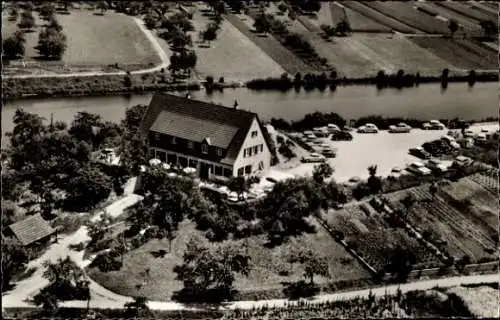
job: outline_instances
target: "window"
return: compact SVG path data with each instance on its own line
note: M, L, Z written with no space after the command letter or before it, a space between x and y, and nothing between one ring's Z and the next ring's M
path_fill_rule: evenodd
M244 168L242 167L238 169L238 176L240 176L244 175Z
M263 152L263 144L260 144L260 152Z
M253 138L258 136L258 131L256 130L251 132L251 137Z
M160 141L160 133L156 132L154 132L154 140L158 141L159 139Z
M252 171L252 165L249 165L245 166L245 174L250 174Z
M252 148L248 148L247 154L249 155L247 156L252 156Z
M203 153L207 154L208 152L208 145L206 144L202 144L201 149L202 153Z
M256 154L258 153L258 146L254 146L253 149L253 153Z
M194 143L192 141L188 141L188 149L193 149L194 147Z
M198 161L196 160L189 160L189 167L196 168L198 167Z
M153 158L155 158L155 149L150 149L149 155L150 159Z
M243 156L246 157L247 155L247 149L244 149L244 151Z
M165 162L166 160L166 152L161 151L157 151L156 154L157 157L160 161Z
M223 171L223 175L226 177L231 177L232 175L232 170L230 169L224 168Z
M217 156L221 157L223 155L223 151L222 148L217 148Z
M265 162L261 161L259 163L259 170L262 170L260 171L264 170L264 163Z
M187 167L188 163L188 159L184 157L180 157L178 158L179 164L180 166L184 168Z
M171 144L174 144L174 146L177 142L177 138L176 137L172 137L171 140Z
M222 176L223 170L224 169L220 166L216 166L215 169L215 175Z

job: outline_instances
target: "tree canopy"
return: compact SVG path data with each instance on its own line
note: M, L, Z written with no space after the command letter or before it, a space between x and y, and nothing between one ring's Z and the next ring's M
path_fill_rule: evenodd
M58 31L54 28L49 27L42 30L39 35L38 44L36 47L40 54L42 56L49 59L61 59L67 47L67 39L65 35L62 31Z
M2 53L3 56L8 59L14 59L25 55L25 44L26 40L22 31L18 31L12 36L4 39L2 45L3 52Z

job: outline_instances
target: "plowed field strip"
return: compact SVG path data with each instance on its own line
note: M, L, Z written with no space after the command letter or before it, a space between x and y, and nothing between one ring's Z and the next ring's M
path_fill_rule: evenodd
M447 1L436 1L435 4L456 12L464 16L477 21L478 22L485 20L491 20L495 22L495 24L498 19L498 15L485 13L485 12L469 7L465 4L454 1L453 2Z

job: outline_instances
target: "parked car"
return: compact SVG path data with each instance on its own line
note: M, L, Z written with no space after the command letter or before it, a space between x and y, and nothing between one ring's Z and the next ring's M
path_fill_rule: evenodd
M307 131L303 131L303 135L306 136L310 135L314 135L314 132L310 130L305 130Z
M405 170L399 167L396 167L392 168L390 173L388 177L390 179L396 179L405 174L406 172Z
M266 180L272 183L277 183L278 182L275 178L269 177L267 177Z
M313 132L316 137L327 137L329 134L328 129L325 127L320 127L319 128L315 128L314 127Z
M389 132L394 133L408 133L410 132L412 128L408 125L402 122L400 124L394 125L389 126Z
M428 152L423 149L425 148L419 147L415 147L417 148L413 148L409 149L409 154L422 159L427 159L431 157L431 154Z
M357 131L359 133L378 133L378 129L374 124L368 123L364 125L359 127Z
M460 144L456 141L454 137L447 135L446 135L441 138L441 140L442 140L450 146L451 148L456 149L460 149Z
M353 138L352 134L350 132L346 131L337 131L332 134L331 140L336 141L351 141Z
M487 142L487 138L486 134L482 133L480 133L474 137L474 143L477 145L481 145Z
M306 156L301 158L301 162L306 163L326 162L326 158L322 155L317 153L312 153L308 156Z
M429 159L427 163L427 167L432 170L442 173L447 171L448 170L447 166L442 163L443 162L438 159Z
M432 171L428 168L421 162L415 161L417 162L412 162L412 163L408 165L406 169L410 172L411 172L418 175L428 175L432 173Z
M422 144L422 148L433 156L437 156L450 153L452 151L452 147L446 142L440 139L436 140L433 140L433 141Z
M333 124L329 124L328 123L327 128L330 133L341 131L339 127L337 125Z
M437 120L432 120L428 122L426 122L422 125L422 129L427 130L443 130L446 128L444 124Z
M326 149L322 149L324 150L320 153L327 158L335 158L336 156L336 151L330 148Z
M463 156L457 156L454 161L453 164L453 166L458 167L466 167L472 165L473 161L471 158Z
M472 130L470 129L466 129L464 132L464 137L473 137L471 138L475 137L476 133Z
M317 139L317 137L313 134L308 134L307 133L306 138L308 141L313 141Z

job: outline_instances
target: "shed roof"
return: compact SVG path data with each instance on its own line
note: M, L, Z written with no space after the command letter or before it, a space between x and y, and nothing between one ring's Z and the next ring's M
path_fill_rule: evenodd
M42 218L40 214L36 214L25 219L10 225L9 227L12 231L18 240L25 246L27 246L33 243L54 233L56 231L49 224L49 223Z

